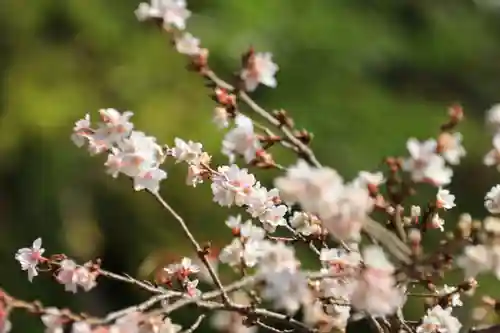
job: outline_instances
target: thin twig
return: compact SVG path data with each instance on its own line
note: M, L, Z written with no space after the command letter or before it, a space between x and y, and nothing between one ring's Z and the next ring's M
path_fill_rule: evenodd
M239 94L240 99L246 103L252 110L274 126L280 129L290 143L296 148L296 152L313 166L317 167L321 167L321 163L317 159L313 151L293 134L290 129L282 125L279 120L274 117L268 112L260 106L244 91L240 91ZM235 91L235 88L231 85L217 76L216 73L209 69L203 71L204 76L220 87L230 91Z
M176 219L186 235L194 247L200 259L206 267L212 279L221 292L224 303L229 304L230 300L216 272L207 258L205 252L200 245L196 240L183 219L161 196L159 193L155 193L151 192L156 198L163 207Z
M199 327L206 316L207 315L203 314L199 316L195 322L191 325L189 329L183 331L182 333L192 333Z

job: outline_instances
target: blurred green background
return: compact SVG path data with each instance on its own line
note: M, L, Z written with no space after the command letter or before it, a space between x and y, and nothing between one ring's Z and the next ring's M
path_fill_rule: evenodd
M0 286L18 297L41 300L46 304L86 311L98 315L142 300L146 295L126 285L104 281L92 292L75 296L65 293L62 286L52 282L50 276L42 275L30 284L14 259L14 252L41 236L48 253L65 253L81 261L101 257L107 269L145 277L157 265L177 257L191 254L190 244L184 239L175 223L147 193L134 193L128 178L115 180L104 173L104 156L89 157L85 150L76 148L69 139L74 121L101 108L110 107L134 111L135 126L165 143L172 143L175 136L203 142L207 151L213 152L216 164L227 161L219 153L222 135L211 122L213 103L208 96L210 92L198 76L185 70L186 60L171 49L166 37L154 25L137 22L133 12L139 2L135 0L2 0L0 13ZM336 168L347 178L355 176L360 169L376 170L383 156L405 153L405 141L410 135L423 139L435 136L450 104L457 101L465 107L467 121L461 126L469 156L457 169L451 189L456 194L459 208L445 215L451 225L461 211L482 219L485 214L482 197L487 190L499 180L498 172L481 165L482 157L489 148L491 136L484 128L484 110L500 99L500 12L465 0L372 1L360 0L190 0L188 6L194 13L188 23L189 30L209 49L211 65L227 79L238 68L240 55L252 44L258 51L271 51L280 67L277 90L259 88L253 96L269 109L285 108L299 125L315 133L313 147L321 161ZM186 219L199 239L220 245L231 236L223 224L227 211L212 204L208 185L194 189L184 186L184 167L170 165L168 179L163 185L162 194ZM14 332L41 331L35 320L16 314ZM286 165L294 161L294 155L274 148L280 162ZM493 294L498 281L486 278L479 289ZM278 172L261 173L261 180L269 186ZM188 324L194 317L186 315L180 321ZM425 204L424 197L416 197L413 201Z

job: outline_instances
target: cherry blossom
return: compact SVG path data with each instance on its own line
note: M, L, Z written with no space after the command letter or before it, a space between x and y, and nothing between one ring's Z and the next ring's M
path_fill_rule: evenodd
M440 231L444 231L444 226L445 222L444 219L441 218L438 213L435 213L432 217L429 227L436 229L440 229Z
M159 190L159 183L168 176L165 171L159 169L159 165L163 162L165 157L161 148L156 142L155 138L138 131L133 131L133 124L129 121L133 113L129 111L121 113L114 109L101 109L99 112L101 116L102 122L98 124L97 130L89 128L83 131L81 126L88 126L89 117L79 121L75 127L74 135L79 136L88 142L90 153L98 153L107 150L109 154L105 165L109 174L115 178L121 173L133 178L135 191L146 189L154 193ZM81 144L78 138L77 143Z
M358 177L352 182L357 186L361 187L362 186L367 186L365 187L371 186L375 188L376 188L385 182L385 180L384 176L382 172L371 173L366 171L361 171L358 173Z
M485 206L487 210L491 213L496 214L500 213L500 185L495 185L497 186L492 187L485 197Z
M274 188L269 191L258 182L253 186L252 190L246 199L247 211L252 217L261 217L274 207L276 203L280 201L279 196L279 190Z
M90 326L87 322L82 321L80 322L76 322L72 324L72 328L71 333L91 333L93 332Z
M200 40L189 33L183 33L181 37L176 38L175 43L176 50L180 53L183 54L191 56L197 55L199 54L201 50L199 44L200 46Z
M456 287L449 286L445 284L442 288L438 289L436 292L439 296L443 296L450 295L450 306L455 307L459 307L463 306L463 302L460 299L460 293L458 292Z
M174 143L175 141L175 146L172 150L172 153L177 162L183 162L183 161L188 163L197 164L203 152L202 147L204 146L200 143L191 141L186 142L179 138L175 138Z
M343 330L347 326L348 321L351 316L350 296L353 291L354 284L352 279L346 278L347 279L333 278L326 278L315 283L315 286L320 296L333 299L335 300L333 304L327 304L325 311L333 321L333 326Z
M60 269L57 276L57 280L61 283L65 285L65 290L75 293L77 292L77 288L78 286L82 287L85 291L88 291L94 287L95 287L96 283L95 281L96 275L91 273L85 266L77 266L75 262L68 259L64 259L60 264Z
M295 252L294 248L286 245L282 242L270 243L272 242L263 243L264 253L260 259L258 266L258 274L265 276L268 274L275 272L279 272L285 270L293 272L297 271L298 267L298 261L295 256Z
M437 206L438 208L442 208L446 210L455 207L455 196L450 193L450 191L445 189L439 188L437 194L437 200L436 198Z
M41 317L41 319L44 324L46 328L45 333L63 333L64 329L63 325L65 324L65 320L59 309L54 307L50 307L45 309L44 313Z
M498 131L500 128L500 104L494 104L488 111L487 109L486 118L486 122L493 130Z
M254 176L248 173L248 169L241 169L234 164L230 166L222 166L217 169L217 174L213 176L211 187L214 196L213 200L222 206L230 207L234 204L238 206L242 206L245 204L246 198L252 191L256 181Z
M251 220L247 220L246 222L240 225L239 230L239 235L245 239L245 241L260 241L264 239L265 235L265 230L253 224Z
M432 309L428 309L427 313L424 317L421 325L417 328L416 333L458 333L462 325L451 313L452 307L444 309L439 305L435 305Z
M234 122L236 126L227 133L224 138L222 144L222 153L229 157L230 163L234 162L236 154L242 155L247 163L249 163L256 158L257 152L261 150L261 146L254 132L253 123L251 119L239 113L235 118Z
M492 140L492 142L493 148L484 156L483 163L487 166L496 166L498 171L500 171L500 133L496 133Z
M143 315L139 312L131 312L121 317L115 321L114 325L110 326L109 333L139 333L139 325L142 319Z
M281 205L277 206L274 206L268 209L263 216L261 216L260 220L262 223L263 227L266 231L271 233L275 231L278 226L286 226L286 221L284 215L287 213L288 209L285 205Z
M214 108L212 121L214 122L219 129L225 128L229 127L229 115L225 107L218 106Z
M194 264L191 259L192 258L184 257L181 261L180 263L175 263L168 266L164 268L164 271L170 276L174 276L182 280L186 278L192 274L197 274L200 270L199 266Z
M283 309L292 314L296 312L300 307L301 305L306 304L311 300L311 295L307 284L307 280L301 272L295 272L288 270L272 271L265 275L265 286L262 292L262 296L264 299L271 300L277 309Z
M440 134L438 142L438 148L440 153L449 164L453 165L457 165L460 163L460 159L466 155L465 149L462 145L462 141L463 137L459 132L451 134L446 132Z
M71 136L72 141L74 142L77 147L81 147L85 144L86 140L86 136L91 135L90 126L90 115L86 114L84 118L79 120L75 122L75 125L73 129L73 133Z
M368 214L373 210L374 202L366 188L359 187L355 184L348 184L337 197L331 197L326 201L321 202L322 205L318 214L324 225L333 236L343 240L352 240L356 241L360 239L360 232L366 219Z
M324 263L325 267L329 268L335 271L341 271L348 268L352 268L358 266L361 261L361 256L358 252L354 251L348 252L344 249L332 248L328 249L322 248L320 254L320 260Z
M40 262L44 260L42 256L45 250L42 246L42 238L37 238L33 243L31 248L23 248L19 249L15 255L15 259L21 264L21 269L28 272L28 278L31 283L33 278L38 275L37 266Z
M137 18L141 21L152 19L162 19L166 29L172 26L181 30L185 29L185 21L190 17L191 13L186 7L186 0L151 0L150 4L141 2L135 12Z
M457 261L457 265L464 270L465 278L475 278L478 274L489 271L493 266L493 259L492 253L487 246L482 244L476 245L469 245L464 248L463 255L459 257Z
M322 229L320 220L314 215L299 211L295 211L293 215L290 220L290 224L292 228L293 228L298 232L305 236L313 235L317 235L322 233Z
M293 203L299 203L304 211L311 213L318 213L324 203L326 198L338 198L344 189L343 180L336 171L327 167L317 168L311 167L306 161L299 160L296 164L288 168L285 176L279 177L275 179L275 186L279 189L281 198L286 202Z
M0 333L8 333L11 331L12 327L12 325L8 317L8 312L5 308L4 304L1 301L0 304Z
M360 311L364 311L376 317L388 315L395 313L397 309L401 308L405 301L404 291L400 288L396 286L396 282L393 275L395 268L385 255L381 248L373 245L366 247L363 251L363 260L365 267L362 272L354 287L350 298L352 306Z
M260 258L262 257L266 250L266 242L250 239L245 242L238 238L234 238L231 243L223 248L220 253L219 258L220 262L227 264L233 267L239 267L243 263L247 267L254 267L258 263Z
M244 83L246 90L251 92L255 90L260 83L269 87L275 88L277 86L277 82L275 78L275 75L279 68L272 60L272 53L254 53L250 55L247 63L247 67L242 71L240 76Z
M189 280L185 282L185 287L184 285L187 295L190 297L197 297L201 295L201 292L197 287L199 283L199 280L195 279L197 280Z
M226 311L216 311L211 318L210 324L214 328L218 330L223 332L234 333L257 333L257 326L249 326L244 324L245 317L239 313ZM238 304L245 305L249 305L250 303L247 294L241 291L236 291L230 295L232 301Z
M450 182L453 173L451 169L446 167L446 164L444 158L436 154L437 142L432 139L420 143L417 139L411 138L407 142L407 148L410 154L410 158L406 159L403 164L403 169L410 172L413 181L418 182L426 181L438 186L446 185Z

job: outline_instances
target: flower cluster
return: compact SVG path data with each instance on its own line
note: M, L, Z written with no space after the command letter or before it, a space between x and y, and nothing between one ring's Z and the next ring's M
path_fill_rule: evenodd
M304 211L316 215L327 229L337 238L351 240L359 240L364 221L373 208L374 200L370 195L367 184L377 186L384 181L382 177L363 172L360 177L349 183L345 183L340 175L333 169L326 167L317 168L313 167L300 159L296 165L289 167L285 176L276 178L275 185L280 190L283 201L290 203L298 203Z
M189 297L194 297L198 296L201 292L197 288L199 282L197 279L193 280L189 279L190 275L200 272L200 269L197 265L193 264L191 258L183 258L180 263L175 263L168 266L163 269L166 274L161 281L171 286L174 279L178 281Z
M277 189L268 190L257 181L254 175L248 173L248 169L240 169L237 165L233 164L230 166L222 166L218 168L216 173L212 177L212 182L211 186L213 194L213 200L221 206L226 207L230 207L234 205L241 207L245 207L247 211L252 217L257 218L262 224L264 229L269 232L274 232L278 226L286 226L286 221L284 217L288 210L285 205L280 204L281 200Z
M176 221L195 250L196 255L162 267L155 283L105 271L98 260L81 265L63 255L44 256L41 238L36 239L30 248L19 249L15 256L31 282L41 271L50 271L67 292L89 291L95 287L100 276L135 285L153 294L146 301L99 318L18 300L0 291L0 333L7 333L11 328L9 316L14 309L23 308L40 316L47 332L98 333L177 333L182 329L168 318L171 313L188 305L203 312L186 332L193 332L205 317L205 310L214 310L211 322L215 328L230 333L253 333L259 327L276 332L295 331L314 332L345 331L349 322L360 319L371 320L380 330L423 333L458 333L462 325L452 314L453 308L463 305L460 295L473 290L478 283L472 278L481 273L492 272L500 280L500 219L490 216L481 223L463 213L455 229L440 240L440 249L428 254L422 243L428 229L445 230L444 220L438 215L455 207L455 195L442 187L451 183L452 169L466 155L461 134L453 131L463 117L463 110L456 105L449 108L449 121L442 125L438 137L421 142L414 138L407 140L408 157L389 157L384 160L388 170L375 172L361 171L355 179L347 181L334 169L320 164L309 145L312 135L306 131L297 131L292 120L284 110L269 113L248 96L261 84L275 88L278 68L271 53L246 52L233 84L223 81L208 67L208 50L201 47L200 40L186 31L186 21L191 15L185 0L153 0L140 4L135 13L139 20L152 20L161 24L170 37L177 52L188 57L191 69L213 83L216 104L213 121L221 128L229 128L222 141L222 153L229 158L229 165L212 165L211 157L201 143L175 138L173 146L159 145L155 138L136 130L131 120L133 113L107 109L99 110L100 121L92 126L89 114L75 123L72 138L77 147L86 146L91 155L107 153L105 165L108 173L115 178L122 174L132 178L135 190L147 190ZM231 240L217 253L212 247L198 242L184 220L159 193L160 184L168 175L160 167L167 159L187 165L186 186L196 187L206 182L210 184L214 202L223 207L235 207L248 213L246 221L241 215L230 216L225 222L232 235ZM404 319L402 309L416 287L426 289L425 315L417 321ZM500 166L500 106L495 106L488 112L488 122L496 133L493 140L494 149L485 157L484 164ZM274 188L268 189L247 169L234 164L239 156L248 167L278 169L284 173L274 180ZM406 199L416 191L416 183L428 182L438 188L435 196L424 206L411 205ZM299 155L298 161L287 168L273 162L268 150L275 142ZM454 267L462 268L466 279L461 284L436 286L444 273ZM485 206L491 214L500 214L500 185L496 185L485 197ZM243 114L238 107L242 102L276 128L271 130ZM305 270L300 250L308 248L315 257L316 270ZM236 280L230 283L221 265L229 265ZM457 248L464 251L457 261L452 260ZM493 309L500 303L493 301Z
M128 111L122 114L118 111L114 109L101 109L99 112L102 121L97 126L97 128L92 128L89 114L83 119L76 122L72 137L74 142L79 146L83 146L87 142L89 151L93 154L105 152L109 153L105 164L108 173L115 177L121 173L133 179L135 190L141 190L146 189L152 192L157 192L159 188L159 183L168 176L166 172L159 168L165 157L163 150L156 142L156 138L148 136L142 132L133 130L134 126L129 120L133 113Z

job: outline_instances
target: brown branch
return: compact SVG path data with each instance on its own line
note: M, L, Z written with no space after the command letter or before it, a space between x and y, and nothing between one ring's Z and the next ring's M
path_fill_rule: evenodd
M243 101L256 113L262 117L272 125L280 129L283 133L288 141L296 148L296 152L303 158L312 165L316 167L321 167L321 163L317 159L313 151L305 144L294 135L290 129L282 125L279 120L274 117L267 111L256 103L245 91L239 91L238 95L242 101ZM208 79L218 86L230 91L236 91L236 89L230 84L218 77L215 72L207 68L202 71L202 74Z
M183 219L161 196L159 193L155 193L151 192L162 206L175 218L194 247L200 259L208 270L209 274L214 282L221 292L224 303L229 304L230 300L215 270L207 258L207 254L196 240Z

